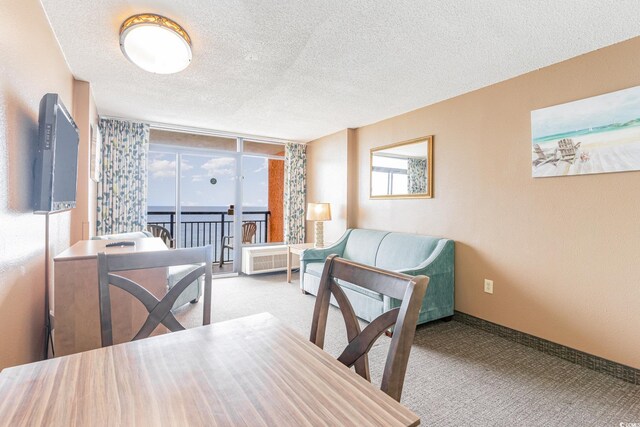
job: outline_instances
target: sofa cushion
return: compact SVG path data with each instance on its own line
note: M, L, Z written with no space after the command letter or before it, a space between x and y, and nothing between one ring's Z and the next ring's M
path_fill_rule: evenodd
M390 270L396 270L410 268L414 267L425 261L433 251L441 239L434 237L402 233L389 233L381 240L374 265L379 268Z
M311 263L308 263L306 267L306 273L312 274L313 275L319 278L321 277L324 267L324 262L315 262Z
M374 299L379 301L383 301L383 295L374 291L367 289L343 280L338 279L337 282L341 287L346 288L358 293Z
M354 229L350 234L345 247L342 257L353 261L368 265L375 265L376 257L380 243L389 232L381 231L358 229Z
M382 301L383 297L382 295L376 292L372 291L342 280L338 280L338 284L343 287L347 288L359 293L367 296L374 299ZM324 263L319 263L309 263L307 266L306 273L307 273L318 278L321 278L324 267Z

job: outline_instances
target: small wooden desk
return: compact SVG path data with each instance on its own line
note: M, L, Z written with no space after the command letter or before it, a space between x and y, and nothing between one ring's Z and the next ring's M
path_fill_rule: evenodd
M264 313L256 315L141 340L73 355L6 369L0 373L0 420L8 425L63 425L210 426L312 426L321 425L344 426L414 426L420 423L419 417L269 314Z
M115 253L127 253L168 250L164 242L159 238L143 238L141 239L123 239L136 241L136 246L114 247L107 248L106 245L116 240L87 240L78 242L54 258L54 286L52 307L54 308L54 338L55 356L61 356L101 347L99 300L98 291L97 256L98 252ZM120 289L112 287L111 292L114 343L130 341L147 317L147 311L135 298ZM148 290L158 298L162 298L167 293L167 268L123 272L123 276L133 279ZM166 332L166 328L162 325L155 329L154 334Z
M299 257L305 249L309 249L314 247L314 243L304 243L302 244L295 244L287 245L287 283L291 283L292 269L292 253Z

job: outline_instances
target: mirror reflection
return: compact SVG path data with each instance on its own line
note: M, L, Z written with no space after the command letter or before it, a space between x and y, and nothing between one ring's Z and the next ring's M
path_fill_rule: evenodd
M432 161L431 157L432 147L432 137L429 136L382 147L371 149L371 171L370 178L371 190L370 194L372 198L394 198L431 197L432 179Z

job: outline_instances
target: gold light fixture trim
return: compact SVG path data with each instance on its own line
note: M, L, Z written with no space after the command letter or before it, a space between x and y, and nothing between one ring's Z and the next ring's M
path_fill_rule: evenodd
M122 23L119 34L121 50L127 59L146 71L162 74L168 74L180 71L187 67L191 61L191 52L192 42L190 37L183 27L174 21L161 15L149 13L144 13L131 16ZM158 30L154 34L177 37L171 44L175 44L172 50L167 51L164 45L157 45L160 41L160 37L138 36L138 40L131 42L127 42L127 37L132 35L136 32L152 31L152 27ZM177 54L175 59L166 55ZM140 40L144 40L147 45L143 45Z
M174 32L180 36L191 46L191 39L187 32L178 24L174 21L161 15L151 14L146 13L132 16L124 21L120 29L120 37L123 38L123 33L132 26L139 25L155 25L166 28Z

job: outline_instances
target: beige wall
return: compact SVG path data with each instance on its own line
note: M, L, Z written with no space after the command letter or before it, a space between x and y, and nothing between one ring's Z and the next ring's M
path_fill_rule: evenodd
M71 245L80 240L85 240L95 235L96 203L97 190L96 183L90 179L91 126L97 127L98 117L89 82L74 80L73 91L73 117L79 129L78 177L77 186L77 199L76 208L71 211Z
M356 197L349 197L356 187L350 184L349 177L354 168L348 168L349 161L356 153L354 149L355 145L354 129L347 129L311 142L307 144L307 173L309 177L307 184L307 202L327 202L331 204L332 220L324 222L324 239L325 243L334 242L339 239L349 226L349 212L353 204L349 201L355 201ZM308 220L306 228L306 242L314 242L314 223Z
M358 227L445 236L456 240L456 309L475 316L640 369L640 309L640 261L640 172L531 179L531 110L640 85L640 37L493 86L358 129L357 180L358 190L356 223ZM434 133L434 172L435 198L414 200L372 200L368 198L369 148ZM321 193L317 166L310 165L309 187L316 193ZM483 293L483 278L494 279L494 295ZM343 167L344 161L340 156L334 165L323 164L324 171ZM315 147L323 139L309 144Z
M2 55L0 62L0 368L37 360L42 354L44 319L45 217L33 214L31 202L33 185L32 170L38 134L38 108L41 97L48 92L58 92L69 111L73 111L73 80L40 4L38 0L10 1L0 2L0 51ZM70 212L50 216L51 253L56 254L69 245Z

